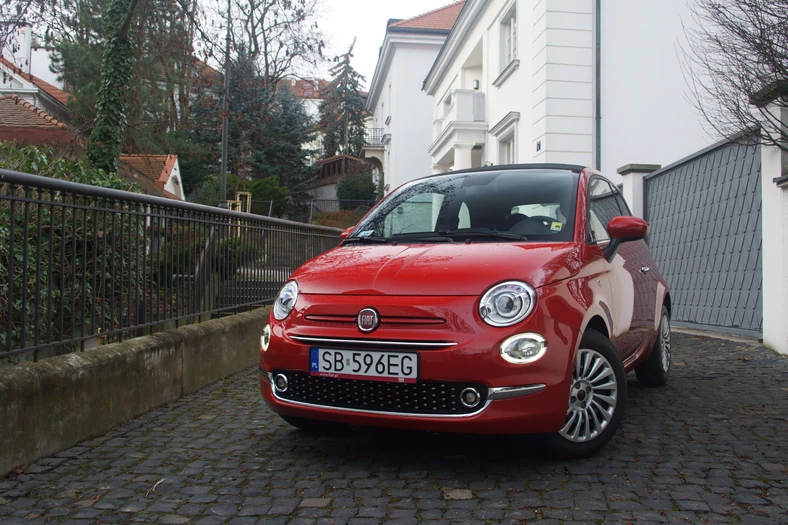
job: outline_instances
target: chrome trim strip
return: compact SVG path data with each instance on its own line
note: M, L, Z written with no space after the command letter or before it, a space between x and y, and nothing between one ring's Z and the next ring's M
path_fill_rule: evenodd
M538 384L536 385L532 385L516 387L501 387L489 388L488 393L488 399L493 400L510 399L529 395L543 391L547 386L543 384Z
M261 367L259 367L259 371L258 372L262 379L268 384L273 386L272 383L273 383L272 379L271 374L266 371Z
M453 419L466 418L478 415L486 409L491 403L490 399L478 410L472 413L464 414L426 414L399 412L379 411L328 406L308 403L281 398L272 386L271 392L277 400L289 404L313 408L319 408L343 412L374 415L400 416L435 419Z
M293 339L299 342L311 343L346 344L380 345L397 346L423 347L438 348L446 348L455 346L459 343L453 342L424 342L402 341L387 341L359 339L341 339L325 338L306 336L289 336Z

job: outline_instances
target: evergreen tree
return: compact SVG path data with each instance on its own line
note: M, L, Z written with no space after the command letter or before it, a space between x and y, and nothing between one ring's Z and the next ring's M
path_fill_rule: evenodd
M300 101L287 89L281 89L274 93L265 85L254 61L247 53L241 53L237 61L232 64L229 106L228 171L238 177L228 177L228 194L243 190L251 191L268 186L270 182L262 185L251 182L275 178L278 187L286 188L291 209L282 211L279 205L275 204L275 212L282 215L305 202L307 185L312 179L313 170L307 163L309 153L303 146L314 139L312 132L314 125ZM194 120L203 123L189 131L192 140L206 145L211 151L203 164L212 168L216 174L221 152L221 107L219 103L221 92L221 78L210 92L200 97L194 106ZM281 200L273 189L269 198L255 198L255 200ZM207 192L210 184L201 189Z
M353 56L354 40L347 52L335 58L335 64L331 70L332 80L325 90L324 99L320 107L320 119L318 128L323 134L323 147L325 156L329 157L339 154L359 156L364 145L365 119L365 101L360 89L360 83L366 79L351 66L351 60Z

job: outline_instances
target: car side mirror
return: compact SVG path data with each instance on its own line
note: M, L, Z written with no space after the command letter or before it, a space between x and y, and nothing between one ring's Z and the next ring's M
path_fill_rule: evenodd
M604 250L604 254L608 262L612 261L620 246L624 242L634 241L642 239L646 236L649 230L649 224L644 220L640 218L632 216L618 216L611 219L607 227L608 234L611 240Z
M352 226L348 228L341 232L339 236L340 240L344 240L349 237L349 236L355 228L355 226Z

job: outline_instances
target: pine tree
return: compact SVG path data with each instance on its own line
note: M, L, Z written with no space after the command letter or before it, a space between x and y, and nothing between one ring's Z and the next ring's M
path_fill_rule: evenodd
M364 145L365 119L366 114L365 101L360 89L360 83L366 79L351 66L351 60L353 56L354 41L347 52L333 59L336 63L331 70L332 80L325 90L324 99L320 107L320 119L318 128L323 134L323 147L325 156L330 157L341 153L353 156L359 156Z

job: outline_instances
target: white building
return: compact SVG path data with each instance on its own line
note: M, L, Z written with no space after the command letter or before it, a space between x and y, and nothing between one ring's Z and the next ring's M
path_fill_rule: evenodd
M370 88L366 108L373 113L371 126L367 134L367 145L361 154L384 174L384 182L389 189L393 189L405 182L431 173L432 161L427 151L432 139L432 100L421 89L422 83L431 67L465 2L461 1L433 11L405 20L389 20Z
M432 140L427 149L434 172L474 167L487 163L498 164L539 162L579 164L598 167L614 180L617 168L630 162L667 164L712 142L686 94L687 87L679 65L680 45L684 38L684 26L694 23L684 0L541 0L467 0L424 82L423 89L432 99Z

